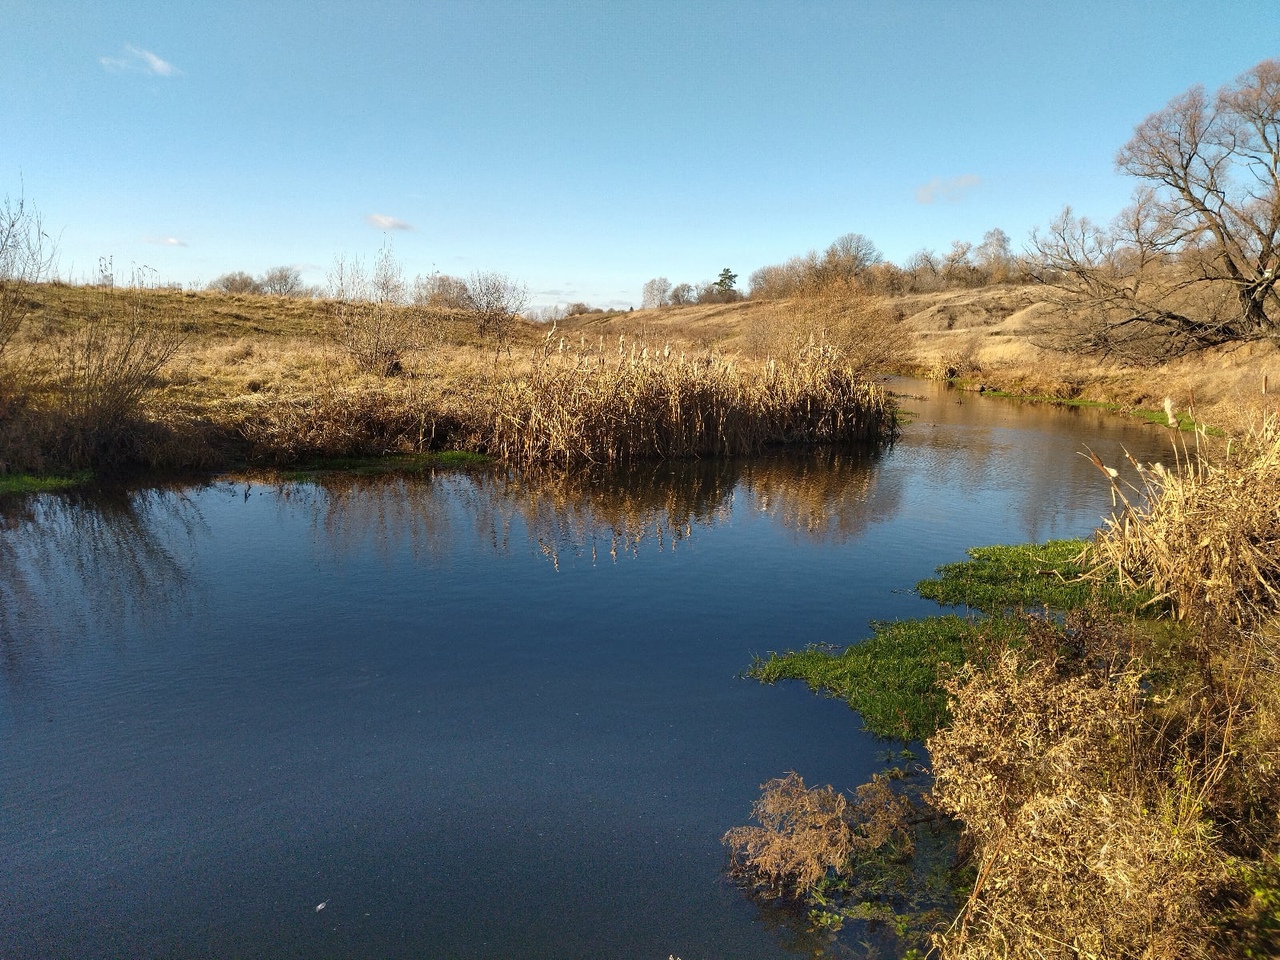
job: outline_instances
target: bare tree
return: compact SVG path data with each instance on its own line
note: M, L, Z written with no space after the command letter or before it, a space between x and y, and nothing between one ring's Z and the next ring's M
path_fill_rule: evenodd
M672 285L666 277L658 277L645 282L642 293L642 309L654 309L666 306L670 303L670 293Z
M468 305L475 316L480 335L494 337L499 353L504 346L509 347L509 342L517 319L525 309L528 301L528 291L526 286L499 272L475 272L467 279Z
M1275 287L1280 260L1280 59L1261 62L1210 99L1201 87L1194 87L1142 122L1117 157L1118 168L1148 183L1135 196L1134 203L1104 229L1065 211L1044 235L1033 236L1039 278L1054 288L1064 306L1087 317L1086 338L1105 351L1154 359L1218 344L1277 337L1280 301Z
M692 284L686 282L682 282L672 287L669 296L669 300L672 305L688 305L696 302L696 291Z
M433 273L425 277L418 275L413 282L413 301L416 305L440 309L464 310L469 309L468 288L465 279L443 274Z
M221 275L210 282L208 286L209 290L232 294L259 294L264 291L260 282L245 271L234 271Z
M302 283L301 272L296 268L289 266L279 266L268 270L257 283L261 292L272 295L283 296L301 296L304 292L304 287Z
M20 328L28 313L28 292L31 286L46 279L51 269L55 255L54 246L44 229L38 211L20 195L17 200L6 197L0 209L0 356Z
M999 283L1006 282L1012 276L1016 259L1012 249L1009 236L1000 228L993 228L984 234L982 243L973 251L974 262L988 282Z

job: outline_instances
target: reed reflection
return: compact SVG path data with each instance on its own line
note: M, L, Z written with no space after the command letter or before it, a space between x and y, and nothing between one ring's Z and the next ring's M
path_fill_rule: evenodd
M589 556L592 562L676 549L699 529L727 523L738 499L808 540L838 544L861 535L870 523L890 518L900 507L901 490L877 490L881 478L877 457L828 452L820 455L746 460L715 459L674 461L622 469L566 472L493 469L462 474L449 472L387 477L332 476L305 483L279 484L275 490L280 511L309 507L317 533L334 556L344 557L369 548L385 559L405 547L415 559L440 559L456 548L460 536L475 536L497 554L508 555L516 544L529 544L557 567L565 556Z

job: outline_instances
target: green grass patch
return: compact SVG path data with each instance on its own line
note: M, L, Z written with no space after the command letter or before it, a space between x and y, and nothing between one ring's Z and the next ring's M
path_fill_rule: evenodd
M26 474L12 474L0 475L0 496L36 494L64 490L83 485L91 481L93 475L87 471L67 475L41 476Z
M843 700L861 714L865 728L883 739L923 740L950 720L946 698L939 681L954 668L979 656L988 645L1015 637L1023 629L1017 621L1004 618L976 621L950 615L915 620L872 623L873 636L841 651L828 647L812 647L756 659L746 674L767 684L783 680L803 680L814 690Z
M916 587L918 594L945 606L962 605L990 614L1039 608L1061 611L1076 610L1093 603L1107 609L1135 612L1147 605L1150 597L1125 591L1106 579L1090 575L1092 567L1087 558L1088 541L1076 539L1049 541L1043 544L999 545L973 548L967 551L970 560L937 567L938 578L921 581Z

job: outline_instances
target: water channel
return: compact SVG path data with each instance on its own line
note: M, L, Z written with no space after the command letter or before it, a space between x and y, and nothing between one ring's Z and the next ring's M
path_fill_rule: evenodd
M219 478L203 485L29 499L0 508L0 957L527 958L789 958L832 946L791 913L761 908L724 880L723 832L745 821L762 782L796 769L811 783L851 788L881 768L880 750L847 707L794 684L768 688L738 676L756 653L864 638L868 621L936 613L911 587L970 546L1087 535L1111 509L1108 486L1081 452L1086 446L1117 467L1126 449L1141 460L1170 459L1167 432L1099 411L1028 405L907 381L896 385L914 416L898 443L881 453L656 465L619 480L520 477L500 470L311 483Z

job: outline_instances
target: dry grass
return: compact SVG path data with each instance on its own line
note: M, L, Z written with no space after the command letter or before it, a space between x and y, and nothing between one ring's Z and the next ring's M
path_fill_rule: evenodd
M1209 955L1214 925L1212 900L1228 878L1227 858L1218 845L1202 788L1204 771L1161 738L1145 705L1138 670L1120 663L1079 671L1078 664L1008 652L983 670L967 665L949 685L954 721L930 740L937 805L964 823L966 841L974 846L977 882L959 918L934 941L947 958L1030 957L1193 957Z
M1124 499L1124 508L1096 538L1095 555L1125 582L1169 599L1179 618L1226 619L1243 626L1266 620L1280 611L1280 417L1270 416L1261 421L1244 437L1215 452L1201 434L1194 449L1183 448L1175 469L1137 465L1146 487Z
M637 460L751 454L780 443L831 444L879 441L892 431L892 415L883 389L858 377L829 350L806 346L787 359L752 365L713 354L691 357L666 345L659 349L619 338L615 349L605 352L581 339L576 346L557 338L553 329L529 372L500 380L491 394L485 443L487 451L515 464L548 463L564 466L631 463Z
M88 464L101 468L130 464L182 468L242 461L284 463L309 458L453 448L482 451L522 464L579 465L758 451L772 443L835 443L881 439L892 426L883 392L861 381L828 349L814 347L768 365L623 343L621 352L579 346L563 353L534 324L514 323L500 355L478 332L473 316L436 310L427 324L412 306L348 304L336 313L327 302L244 295L234 296L152 289L112 291L49 285L39 288L26 324L12 344L0 386L0 460L7 471L54 471ZM97 323L103 296L127 299L135 313L158 319L150 324ZM91 415L95 421L121 427L112 442L84 442L62 427ZM132 412L127 416L107 416L123 402Z

